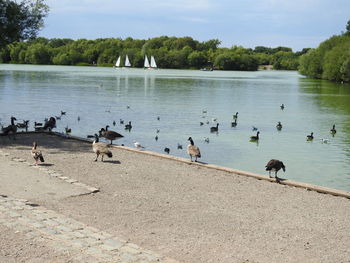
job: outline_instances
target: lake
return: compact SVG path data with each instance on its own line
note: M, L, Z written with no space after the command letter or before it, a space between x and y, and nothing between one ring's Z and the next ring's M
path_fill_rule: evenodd
M5 126L13 114L19 122L30 119L30 131L35 121L43 122L45 118L60 115L61 110L68 112L58 122L55 131L64 132L66 126L72 129L72 135L85 137L89 134L93 134L106 125L125 136L114 143L133 147L133 142L138 141L148 150L163 153L165 147L170 148L170 154L187 158L186 148L189 135L200 148L202 155L200 161L267 175L265 168L266 163L273 158L282 160L286 166L286 172L279 171L279 177L350 191L350 85L310 79L305 78L294 71L259 71L253 72L221 71L117 69L112 68L53 66L10 65L0 64L0 123ZM260 139L258 143L250 141L250 136L256 135L253 126L260 130ZM238 111L237 127L231 127L232 116ZM214 126L219 122L219 132L210 134L210 127ZM307 141L305 137L313 131L315 140ZM335 123L337 132L333 137L329 131ZM123 128L130 120L133 128L129 131ZM279 120L283 126L281 132L275 128ZM178 144L182 145L184 149L177 149ZM321 139L328 139L328 143L323 143ZM281 103L285 105L284 111L280 107ZM120 119L124 120L124 125L120 125ZM209 143L205 142L205 138L209 138Z

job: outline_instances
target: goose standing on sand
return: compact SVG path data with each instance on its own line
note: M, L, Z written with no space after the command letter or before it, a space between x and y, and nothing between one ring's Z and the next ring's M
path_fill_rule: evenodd
M44 159L41 151L37 149L37 144L34 140L33 145L33 146L31 150L31 154L35 161L33 164L36 165L38 165L38 160L41 160L39 161L44 162Z
M312 141L314 138L313 133L312 131L310 135L307 135L307 139L308 141Z
M335 125L335 123L330 131L333 135L336 133Z
M219 123L217 123L216 126L210 128L210 132L218 132L218 129Z
M187 147L187 152L190 156L191 160L192 163L192 158L195 157L195 162L197 162L197 158L201 158L200 148L195 145L194 144L193 140L190 136L188 139L189 142L190 140L190 144Z
M107 124L106 129L102 128L99 132L100 137L103 137L111 141L110 145L111 143L112 145L112 141L124 137L124 136L114 131L110 130L108 130L108 126L109 127Z
M271 179L271 171L274 171L275 173L275 178L277 178L278 180L277 173L282 167L282 169L285 173L285 166L282 161L277 160L275 159L271 159L267 164L265 167L266 167L266 171L269 171L269 176Z
M3 135L7 135L10 136L10 132L13 136L14 141L16 138L17 127L14 122L16 120L18 120L14 117L11 117L11 124L8 126L4 128L2 128L3 134Z
M251 136L250 139L252 141L258 141L259 140L259 136L260 132L258 131L256 136Z
M106 155L110 158L113 156L111 151L109 149L107 144L100 142L99 143L99 138L97 134L95 134L95 139L92 144L92 148L94 153L96 153L96 158L94 161L96 162L98 159L99 155L101 155L101 160L103 163L103 159L104 155Z

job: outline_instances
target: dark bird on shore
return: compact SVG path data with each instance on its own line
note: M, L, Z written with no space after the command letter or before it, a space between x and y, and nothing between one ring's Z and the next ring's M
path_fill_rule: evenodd
M258 141L259 140L259 136L260 132L258 131L256 135L257 136L252 136L250 137L250 141Z
M112 145L112 141L124 137L124 136L114 131L110 130L108 130L108 126L109 127L107 124L106 129L102 128L99 132L100 137L103 137L111 141L110 145L111 143Z
M165 151L168 155L170 152L170 148L166 147L164 149L164 153Z
M159 115L157 118L158 122L160 119Z
M204 140L206 143L209 143L210 141L209 137L205 137Z
M275 173L275 178L279 178L277 177L277 173L282 167L282 169L285 173L285 166L282 161L280 161L275 159L271 159L267 164L265 167L266 167L266 171L269 171L269 176L271 179L271 171L274 171Z
M234 120L238 118L238 112L235 112L237 113L233 115L233 118Z
M282 111L283 110L284 110L285 107L283 103L280 107Z
M192 163L192 158L195 157L195 162L197 162L197 158L201 158L201 155L199 147L197 147L194 143L192 138L190 137L189 136L188 141L190 141L190 143L187 147L187 152L190 156L191 160Z
M14 141L16 139L17 127L14 122L16 120L18 120L14 117L11 117L11 124L9 126L2 128L2 131L4 136L8 135L10 139L10 134L14 135L13 136Z
M335 125L335 123L330 131L333 135L336 133Z
M129 123L125 125L125 130L129 130L129 132L132 128L131 121L129 121Z
M183 146L182 145L178 143L177 148L178 149L183 149Z
M310 135L307 135L307 139L308 141L312 141L314 138L313 133L312 131Z
M277 130L281 130L282 129L282 125L280 121L279 121L277 125L276 126Z
M235 119L234 122L231 122L231 127L236 127L237 125L237 119Z
M29 120L23 120L23 122L22 123L18 123L15 125L19 128L25 128L26 130L27 131L29 123Z
M44 159L41 151L37 149L37 143L35 142L33 142L33 146L31 150L31 154L35 161L33 164L36 165L38 165L38 161L40 160L40 162L44 162Z
M216 126L210 128L210 132L218 132L218 129L219 123L217 123Z
M160 129L156 129L156 133L159 133L160 131Z
M44 130L48 130L50 131L54 128L56 127L56 119L54 117L50 117L48 121L46 121L43 128Z
M96 159L93 161L97 161L100 154L101 156L101 160L103 163L103 159L104 155L106 155L110 158L113 156L111 151L109 149L107 144L105 143L99 142L99 138L97 134L95 134L95 139L92 144L92 148L94 153L96 153Z
M67 113L61 110L61 116L63 115L67 115L65 114Z

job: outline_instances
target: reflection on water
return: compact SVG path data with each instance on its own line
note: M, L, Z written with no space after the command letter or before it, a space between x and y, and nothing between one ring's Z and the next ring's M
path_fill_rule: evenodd
M187 158L186 147L178 150L177 145L188 145L187 138L191 136L202 151L201 161L254 172L265 174L264 165L272 158L283 160L286 166L286 173L280 175L295 180L341 189L350 190L350 140L348 135L350 131L350 86L306 79L293 72L260 71L256 72L215 72L168 70L116 69L109 68L7 65L0 65L0 122L7 124L13 114L18 120L27 119L31 120L31 130L34 120L43 122L44 118L57 115L63 110L68 112L58 123L57 130L63 132L66 125L73 129L71 134L84 137L107 125L126 136L117 142L133 147L133 140L138 141L149 150L163 153L165 147L170 148L170 154ZM216 118L220 128L217 133L211 133L209 128L217 124L212 120ZM250 137L257 134L253 126L260 131L258 142L250 142ZM239 111L237 126L232 127L232 115ZM312 142L307 142L306 136L313 131L315 137ZM329 130L336 124L337 132L333 138ZM132 121L132 128L129 132L123 126ZM279 120L284 127L279 131L275 128ZM282 103L286 106L284 110L279 107ZM324 143L321 139L328 139L329 143ZM120 119L124 120L124 125L120 124Z

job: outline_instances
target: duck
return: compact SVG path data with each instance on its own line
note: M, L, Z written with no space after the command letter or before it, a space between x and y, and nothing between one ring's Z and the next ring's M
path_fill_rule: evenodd
M159 138L157 134L155 137L156 142L157 141L158 141Z
M237 125L237 119L235 119L234 122L231 122L231 127L236 127Z
M129 130L129 132L132 128L131 121L129 121L129 123L125 125L125 130Z
M283 110L284 110L285 107L283 103L280 107L282 111Z
M170 152L170 148L166 147L164 149L164 153L165 151L168 155Z
M146 148L143 146L138 142L134 141L134 145L137 149L141 149L139 150Z
M183 146L179 143L178 142L177 149L183 149Z
M67 125L65 128L65 133L67 134L71 133L71 127L70 129Z
M99 131L100 137L103 137L111 141L110 145L111 143L112 145L112 141L124 137L124 136L114 131L110 130L108 130L108 126L109 127L107 124L106 129L103 128Z
M41 151L37 149L37 142L34 141L33 144L33 146L31 150L31 154L35 161L33 164L36 165L38 165L38 161L40 160L40 162L44 162L44 160L43 155Z
M312 131L310 135L307 135L307 140L310 141L314 139L313 133Z
M27 129L28 128L29 120L23 120L23 122L22 123L18 123L16 124L17 128L26 128Z
M204 124L204 122L200 122L200 126L203 126Z
M216 126L210 128L210 132L218 132L218 129L219 123L217 123Z
M66 112L61 110L61 116L64 115L66 115Z
M119 119L121 120L119 121L121 125L124 124L124 120L123 119Z
M281 130L282 129L282 125L280 121L279 121L277 125L276 126L277 130Z
M40 123L35 121L34 123L34 127L40 127L44 124L42 123Z
M54 117L50 117L48 121L46 121L43 128L44 130L48 130L50 131L54 128L56 127L56 119Z
M237 113L233 115L233 119L237 119L238 117L238 112L235 112Z
M108 145L105 143L99 142L99 138L97 134L94 134L95 138L95 139L92 144L92 148L94 153L96 153L96 158L94 161L96 162L98 159L99 155L101 155L101 161L103 162L104 155L106 155L110 158L114 156L113 155L111 151L109 149Z
M187 152L190 156L191 160L192 163L193 159L191 158L195 157L195 162L197 162L197 158L201 158L201 155L199 147L195 145L193 140L191 136L190 138L189 136L188 141L190 141L190 143L187 147Z
M114 127L116 125L116 121L114 120L112 124L113 124Z
M335 123L330 131L333 135L334 134L336 133L335 125Z
M253 126L252 127L252 131L257 131L259 129L257 127Z
M210 141L209 137L205 137L204 140L206 143L209 143Z
M277 173L281 168L285 173L285 166L282 161L277 160L275 159L271 159L267 164L265 167L267 172L268 170L269 172L269 176L271 179L271 171L274 171L275 173L275 178L277 178L278 180Z
M252 141L258 141L259 140L259 136L260 132L258 131L256 136L251 136L250 139Z
M11 124L9 126L2 128L2 131L4 136L8 135L8 137L11 133L13 136L14 141L16 139L17 127L14 122L16 120L18 120L16 118L12 116L11 119Z

